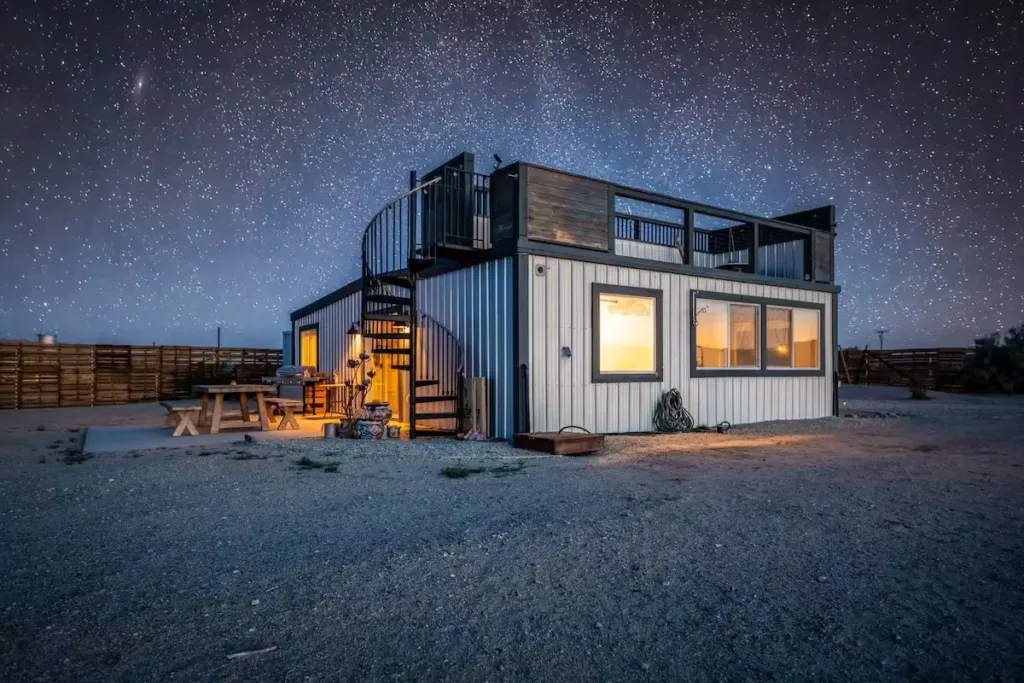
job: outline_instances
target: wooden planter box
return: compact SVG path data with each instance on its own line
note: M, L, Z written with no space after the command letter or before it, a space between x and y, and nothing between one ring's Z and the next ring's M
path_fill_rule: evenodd
M603 448L604 440L604 435L600 435L577 433L539 432L541 433L522 433L515 435L513 445L517 448L558 455L579 455L597 452Z

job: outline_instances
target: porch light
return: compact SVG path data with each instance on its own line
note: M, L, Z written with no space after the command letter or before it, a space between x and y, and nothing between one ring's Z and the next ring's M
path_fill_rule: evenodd
M347 332L347 335L356 336L360 335L360 331L358 326L356 323L352 323L352 324Z

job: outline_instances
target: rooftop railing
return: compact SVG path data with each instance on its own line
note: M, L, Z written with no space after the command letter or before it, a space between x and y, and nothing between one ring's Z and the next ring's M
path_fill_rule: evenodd
M736 271L788 280L804 281L809 279L810 267L810 235L804 230L793 230L751 222L735 222L708 216L709 222L723 224L715 227L694 227L689 232L685 223L677 223L640 216L617 213L614 220L614 233L617 243L616 252L625 255L684 264L702 268ZM705 217L696 213L694 220Z

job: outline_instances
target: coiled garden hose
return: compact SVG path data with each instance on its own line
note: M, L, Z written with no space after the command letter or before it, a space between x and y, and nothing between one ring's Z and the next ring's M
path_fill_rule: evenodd
M695 425L692 416L684 406L681 394L677 389L672 389L662 394L656 406L653 421L656 430L660 432L706 432L712 430L707 425ZM719 433L723 433L731 428L731 424L725 420L716 425L715 430Z

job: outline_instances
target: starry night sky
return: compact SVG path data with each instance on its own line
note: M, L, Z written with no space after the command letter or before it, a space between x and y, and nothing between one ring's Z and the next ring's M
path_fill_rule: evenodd
M1024 323L1024 82L1023 9L1018 0L970 2L574 2L428 0L415 2L67 2L13 2L0 20L0 337L27 338L54 330L64 342L213 344L220 324L226 345L279 345L289 311L357 277L360 234L374 211L407 186L408 169L428 170L462 150L474 151L484 167L491 154L530 161L756 214L773 215L828 203L839 206L837 277L842 286L840 343L876 347L875 327L889 327L886 347L969 344L975 335Z

